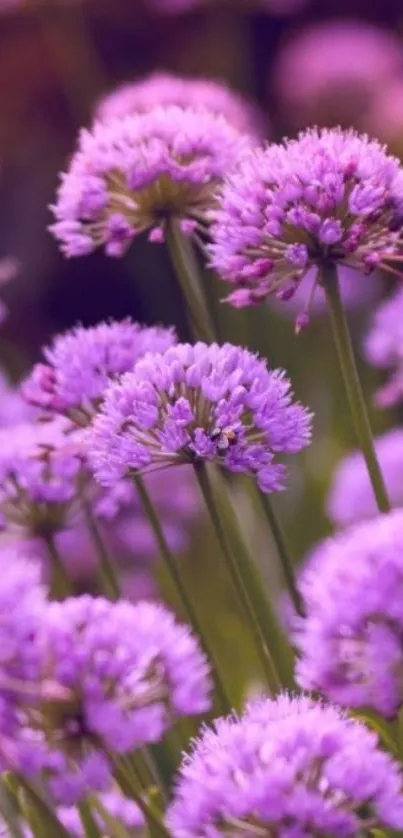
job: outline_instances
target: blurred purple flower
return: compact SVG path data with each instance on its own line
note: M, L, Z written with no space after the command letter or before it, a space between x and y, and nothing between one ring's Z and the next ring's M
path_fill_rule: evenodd
M376 394L376 401L379 407L389 407L402 400L403 396L403 289L399 287L392 297L383 302L375 312L370 330L366 338L364 346L366 356L370 363L379 368L386 368L391 367L393 372L389 380Z
M127 798L118 790L113 789L100 794L98 799L110 817L116 819L117 823L116 830L121 826L130 829L130 835L135 836L140 831L144 836L145 827L144 818L138 806L131 800ZM86 838L86 834L83 828L82 822L79 811L75 806L67 806L58 808L57 816L69 833L76 838ZM105 823L99 811L94 811L95 819L102 831L102 835L106 838L111 834L107 823Z
M213 222L210 251L212 263L221 276L236 288L227 299L236 307L257 304L273 293L285 300L291 298L311 268L319 272L322 266L331 262L369 273L402 253L400 234L403 217L403 171L398 160L388 155L378 143L352 131L312 129L300 134L298 139L260 149L244 156L235 171L227 177L220 195L219 205L211 214ZM306 321L310 300L315 290L314 284L303 317ZM314 281L321 282L319 274Z
M316 547L302 570L299 583L306 616L294 619L294 641L300 656L297 663L297 680L302 687L321 692L330 700L347 707L370 707L386 717L393 717L401 706L403 698L403 512L398 510L357 525L323 542Z
M256 477L263 492L270 492L284 489L285 467L276 461L277 454L297 453L309 444L311 435L311 413L294 401L290 383L283 370L269 371L265 362L247 350L228 344L222 346L199 343L193 345L179 344L162 355L150 355L138 362L133 372L125 375L108 389L100 412L95 419L87 439L89 459L96 477L102 485L113 487L121 479L152 469L212 459L231 471L244 473Z
M262 129L261 116L257 109L239 94L229 88L223 83L211 79L184 77L167 73L156 72L139 81L124 84L105 96L99 103L95 111L95 118L107 122L114 118L143 113L160 106L177 106L181 108L212 112L216 115L222 115L236 130L254 135L260 134Z
M49 412L66 414L76 424L84 426L89 423L101 402L105 390L111 380L132 369L136 361L148 352L162 352L177 341L173 328L155 327L145 327L128 319L121 322L102 322L93 327L87 328L80 326L55 337L51 345L43 350L45 363L36 364L20 390L28 403Z
M222 117L215 114L170 106L153 109L149 112L95 124L90 131L83 130L80 135L78 148L73 157L68 171L63 175L53 210L56 220L51 229L66 256L81 256L102 245L109 256L123 256L135 236L143 231L150 231L151 240L162 238L166 219L176 219L186 235L191 235L215 203L217 189L226 173L232 169L238 157L249 145L249 139L242 135Z
M354 451L342 460L338 465L334 473L327 501L327 512L330 519L336 526L343 527L363 519L375 517L378 511L372 487L362 454L358 451ZM374 440L376 453L385 482L391 504L395 507L403 506L403 429L395 428Z
M32 418L33 412L31 407L29 407L22 397L20 390L11 386L3 374L0 369L0 428L6 428Z
M159 741L179 716L203 714L210 706L210 681L208 664L195 639L185 626L180 625L164 606L145 602L133 605L123 600L113 603L105 599L82 596L58 602L50 602L43 619L45 636L42 679L48 690L42 688L41 712L32 718L27 714L26 725L34 723L46 738L48 750L45 766L51 792L62 805L72 805L92 790L107 790L111 783L111 768L108 764L108 753L123 754L150 743Z
M83 457L81 439L77 432L71 433L70 423L61 416L46 423L25 422L0 430L0 524L5 527L15 525L23 527L33 535L39 535L63 528L68 514L76 498L79 482L82 477Z
M399 765L377 745L377 737L361 723L343 716L338 709L302 697L290 698L282 695L275 700L263 699L251 703L242 716L218 720L213 729L205 729L191 753L183 760L173 802L168 810L167 825L174 838L222 838L227 835L271 834L283 838L301 838L316 837L353 838L377 826L401 828L403 821L402 779Z
M378 89L376 91L365 116L367 130L387 144L391 152L401 158L403 151L403 82L401 78L393 78Z
M0 287L16 277L19 271L20 267L18 260L13 257L7 257L0 260ZM8 310L4 303L0 300L0 325L7 316Z
M392 78L400 74L403 68L402 42L393 34L363 21L338 20L330 22L318 23L299 31L285 43L279 54L274 72L274 85L288 123L298 127L308 124L336 124L340 122L346 126L361 124L362 119L376 91L382 91ZM375 129L374 136L379 136Z

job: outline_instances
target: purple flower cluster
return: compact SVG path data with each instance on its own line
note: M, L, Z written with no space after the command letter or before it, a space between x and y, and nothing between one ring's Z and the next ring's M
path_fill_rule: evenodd
M336 709L302 698L280 697L276 701L265 699L250 704L243 716L219 720L213 729L206 729L192 751L183 761L174 799L168 812L167 824L174 838L219 838L227 835L246 836L269 834L281 838L335 837L353 838L376 827L402 828L403 822L402 778L398 764L378 747L376 736L357 721L346 718Z
M216 115L222 115L228 123L238 130L253 135L261 133L260 117L255 109L239 94L231 90L224 84L210 79L181 77L173 74L156 72L138 82L126 83L102 99L95 112L96 119L106 122L112 119L147 112L159 106L174 106L209 112Z
M63 527L68 513L75 500L83 471L83 456L80 432L73 431L69 422L61 416L50 421L41 423L25 422L13 426L11 434L8 428L0 429L0 522L3 526L16 525L26 528L33 534L39 535L50 530L55 531Z
M104 486L113 486L117 481L147 470L205 460L215 461L232 472L242 472L256 477L263 492L271 492L284 488L285 467L276 461L277 454L297 453L309 444L311 431L311 414L298 403L293 402L290 383L282 370L269 371L265 362L247 350L232 345L200 344L179 344L158 355L150 355L139 361L132 372L126 374L109 388L88 437L88 455L96 477Z
M314 267L320 273L316 281L321 282L320 269L327 263L341 264L369 273L401 252L400 233L403 205L403 171L398 160L386 154L385 149L377 143L352 131L312 129L300 134L298 139L254 151L242 158L234 172L229 174L223 186L218 207L210 214L213 219L211 257L212 265L235 289L227 299L234 305L240 307L258 303L272 293L283 299L291 298L309 270Z
M403 702L403 513L399 510L358 525L321 543L314 551L302 572L299 585L306 616L294 620L294 641L301 656L297 666L297 679L303 688L318 690L331 700L347 707L370 707L387 717L393 717Z
M40 581L39 565L29 559L17 547L3 547L0 553L0 572L1 576L0 599L0 730L2 745L0 751L0 765L1 769L15 765L19 758L17 741L20 724L20 715L25 705L34 702L38 696L34 687L38 682L41 663L41 650L38 641L42 616L46 603L46 592Z
M330 519L335 525L343 527L363 519L375 517L378 512L373 490L362 454L358 451L354 451L339 463L335 471L327 500L327 512ZM390 501L393 507L403 506L403 484L402 480L403 462L403 429L395 428L374 441L376 454L384 479Z
M17 686L25 699L18 719L21 730L19 741L24 741L30 757L27 765L32 772L36 760L36 771L45 771L51 794L62 805L71 806L88 792L95 790L108 791L112 780L112 767L109 762L109 754L124 754L151 742L158 742L179 716L204 713L210 706L210 680L208 663L195 638L162 605L143 602L133 605L123 600L113 603L102 598L83 596L56 602L42 603L38 632L29 637L26 649L20 647L30 625L20 608L21 626L15 625L15 640L5 620L5 643L4 686L1 692L3 704L7 695L8 657L12 664L14 652L29 656L29 671L23 668ZM9 596L6 619L14 625L16 615L11 608L18 595L18 587L13 599L5 584L4 590ZM32 590L32 575L20 584L23 596L27 587ZM19 770L27 771L20 754ZM17 658L16 675L20 673L21 665ZM32 660L36 667L32 673Z
M27 402L48 412L65 414L78 425L88 425L101 402L105 390L111 380L132 369L137 360L148 352L163 352L177 340L173 329L161 327L143 327L129 319L122 322L101 322L94 327L86 328L79 326L64 334L56 336L51 345L43 350L45 362L36 365L22 387L22 392Z
M402 400L403 396L403 290L399 287L392 297L384 302L375 313L370 331L365 341L365 352L368 359L375 366L381 368L391 367L393 371L391 378L378 392L376 397L378 406L388 407Z
M60 185L54 210L56 221L51 228L67 257L88 254L98 246L103 246L109 256L122 256L138 233L149 230L152 240L162 240L166 219L174 219L186 235L191 235L215 203L217 189L227 171L232 169L238 157L249 145L249 141L223 118L210 112L169 106L157 108L145 113L96 123L90 131L83 130L80 135L78 148Z

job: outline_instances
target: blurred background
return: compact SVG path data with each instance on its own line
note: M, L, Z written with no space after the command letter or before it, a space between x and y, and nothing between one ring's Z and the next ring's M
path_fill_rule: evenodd
M156 70L220 79L261 107L263 128L268 141L294 135L309 124L353 126L387 142L394 153L403 156L403 4L398 0L200 0L0 0L0 269L1 297L9 311L0 328L1 364L15 382L39 356L41 347L54 334L80 321L87 326L104 318L130 316L145 323L175 323L182 338L187 336L165 248L138 238L125 259L110 259L100 251L83 258L64 260L47 229L58 177L74 147L78 129L91 123L94 106L102 95L123 82L139 79ZM297 562L313 542L330 530L323 505L333 466L354 441L324 310L318 302L310 326L297 338L294 333L295 309L274 303L243 314L219 305L222 338L244 343L266 355L271 366L283 365L291 375L297 396L311 407L316 413L314 445L293 467L289 490L277 502ZM208 608L222 610L222 641L228 666L236 663L243 631L226 600L226 591L216 583L215 555L200 520L196 521L183 561L184 571ZM346 280L346 300L357 350L377 301L388 294L397 281L382 275L353 282ZM243 522L259 562L270 549L267 531L256 526L255 511L241 481L236 485ZM400 416L372 411L372 422L377 433L396 423ZM380 375L359 361L369 400ZM216 300L226 292L215 282Z

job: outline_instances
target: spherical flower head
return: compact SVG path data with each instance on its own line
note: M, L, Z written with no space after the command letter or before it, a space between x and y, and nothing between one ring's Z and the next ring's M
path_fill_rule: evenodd
M191 753L183 760L173 802L168 810L167 825L174 838L216 838L230 834L250 836L258 833L274 835L278 838L306 838L313 835L352 838L376 826L395 827L403 823L402 780L398 764L378 747L377 736L357 721L346 718L335 708L301 698L286 699L280 698L249 705L242 717L218 720L213 730L205 730Z
M83 466L84 458L80 432L73 432L70 423L61 416L47 422L24 422L9 428L0 430L0 521L3 526L17 525L26 528L33 534L39 535L59 529L64 526L66 516L74 502L80 482L83 477Z
M39 565L28 554L15 546L7 545L0 550L0 570L1 576L0 599L0 729L2 740L15 737L20 724L20 713L27 702L33 702L37 697L36 686L40 669L41 653L40 637L42 616L46 605L46 591L41 582ZM0 765L8 750L2 747Z
M310 123L331 124L340 121L346 126L362 124L366 109L375 93L384 91L391 80L402 73L402 54L400 40L393 33L362 21L345 20L318 23L298 30L280 49L274 70L274 86L288 124L299 127ZM380 136L375 129L374 136Z
M227 300L238 307L259 303L271 293L289 300L312 267L317 271L317 281L321 283L321 269L330 264L343 265L368 273L401 253L400 235L403 201L403 171L398 160L388 155L384 148L364 135L338 129L313 129L300 134L298 139L256 150L243 157L234 171L228 175L220 195L219 205L211 214L213 222L210 252L213 266L235 288Z
M301 573L299 588L304 603L305 617L294 619L294 640L300 656L297 666L297 681L305 688L320 691L329 699L347 707L370 707L386 717L393 717L403 702L403 514L399 509L390 513L356 525L332 538L327 539L317 547Z
M327 502L327 513L332 523L339 527L344 527L364 519L372 518L376 516L378 512L376 501L362 454L358 451L354 451L341 461L334 472ZM374 440L376 454L384 479L390 501L393 507L403 507L403 487L402 482L403 460L403 429L395 428Z
M111 380L132 369L137 361L148 352L163 352L177 341L174 329L162 327L145 327L128 319L121 322L102 322L90 328L78 326L64 334L56 336L51 345L43 350L45 363L37 364L23 385L22 392L27 402L47 412L64 414L77 424L83 426L88 425L100 404L105 390Z
M178 717L203 713L210 708L210 681L208 664L196 640L185 626L178 624L172 614L162 605L143 602L133 605L123 600L112 602L102 598L83 596L49 604L46 616L47 643L43 657L43 682L49 685L49 702L46 701L46 691L42 690L41 718L36 713L35 719L48 743L49 752L47 768L50 773L50 789L60 803L70 805L91 789L106 789L111 784L111 770L108 764L107 753L127 753L146 744L159 741Z
M122 118L128 115L140 114L161 106L174 106L209 112L216 115L222 115L236 130L253 135L259 135L262 129L260 116L252 106L239 94L231 90L223 83L209 79L184 77L173 74L156 72L138 82L126 83L104 97L98 105L95 114L97 119L106 122L117 117Z
M146 113L94 124L90 131L83 130L80 135L78 149L72 159L68 172L63 175L53 211L56 219L51 229L66 256L83 255L102 245L109 256L123 256L136 234L149 230L152 240L162 240L167 219L177 222L186 235L192 235L216 201L216 192L226 172L232 169L239 154L249 146L249 141L221 117L209 112L171 106L156 108Z
M159 467L214 460L230 471L243 473L256 477L262 491L271 492L284 488L285 468L276 461L277 454L297 453L309 444L311 432L311 413L294 401L290 383L283 370L269 371L264 361L247 350L228 344L180 344L159 355L148 355L137 364L133 372L125 375L107 391L102 409L95 419L87 440L89 460L101 485L112 486L122 478Z
M364 351L369 362L378 368L392 368L392 375L385 385L381 387L376 395L376 402L379 407L389 407L401 401L403 397L403 290L399 287L391 298L382 303L375 313L372 324L364 344Z

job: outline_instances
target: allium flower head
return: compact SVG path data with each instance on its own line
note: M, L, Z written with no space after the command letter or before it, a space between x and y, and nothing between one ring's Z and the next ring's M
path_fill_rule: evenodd
M327 503L327 513L332 522L339 527L343 527L363 519L376 517L378 510L372 487L362 454L358 451L354 451L340 462L334 473ZM395 428L374 440L377 458L382 472L390 501L393 507L403 506L403 429Z
M306 616L302 618L296 618L294 639L301 656L297 666L297 679L304 688L318 690L331 700L344 706L372 708L387 717L393 717L403 701L403 511L397 510L390 513L359 524L321 543L314 551L302 572L299 584Z
M125 477L163 466L207 460L216 461L229 470L256 476L261 489L267 493L284 487L285 466L276 463L276 455L295 453L310 444L311 414L298 403L293 402L290 383L282 370L269 371L264 361L247 350L231 345L200 344L179 344L162 355L149 355L139 362L132 373L127 373L107 391L102 409L94 421L88 442L89 457L97 478L106 487Z
M214 730L206 730L196 744L192 753L183 760L175 796L167 815L167 824L174 838L219 838L226 835L247 836L265 834L283 838L333 837L354 838L377 826L400 828L403 823L402 780L398 764L378 747L376 735L359 722L345 717L335 708L301 698L287 699L280 697L275 701L267 699L250 705L242 717L218 720Z
M0 571L1 577L0 600L0 733L2 738L13 739L19 727L19 715L22 708L28 701L32 702L35 696L35 685L38 681L41 658L39 638L41 622L46 604L46 592L41 583L39 565L35 561L31 561L20 549L12 546L4 546L0 551ZM1 757L4 757L4 749L0 748ZM10 747L6 752L10 754Z
M49 604L46 616L47 645L43 657L43 681L48 685L49 701L42 689L41 715L28 720L43 732L49 747L48 764L51 791L62 804L71 805L89 789L110 787L111 776L106 752L126 753L145 744L159 741L179 716L204 713L210 706L210 681L208 664L195 639L185 626L180 625L164 606L145 602L133 605L123 600L113 603L105 599L83 596Z
M403 290L399 287L392 297L380 305L374 316L372 325L365 342L365 353L370 363L379 368L392 368L393 373L389 381L377 392L376 399L379 407L388 407L402 400L403 396Z
M221 193L219 205L212 213L213 220L211 254L212 265L235 289L227 299L237 307L258 303L272 293L284 299L291 298L309 270L331 263L344 265L368 273L401 253L400 233L403 204L403 171L398 160L388 155L384 148L364 135L338 129L313 129L300 134L298 139L254 151L241 159L235 171L228 175Z
M81 442L77 432L71 433L70 423L61 416L48 422L42 423L26 422L0 430L0 521L3 526L15 524L26 528L38 535L50 530L54 531L63 526L67 513L74 501L82 474L83 458Z
M68 172L63 175L54 210L56 221L51 228L67 256L84 255L102 245L109 256L122 256L138 233L148 230L153 240L162 240L166 219L176 219L186 235L191 235L214 204L217 189L227 171L232 169L238 156L250 143L222 117L209 112L171 106L156 108L146 113L112 120L107 123L97 122L90 131L84 130L80 134L78 149L72 159Z
M258 115L253 107L239 94L229 89L225 84L210 79L182 77L174 74L156 72L138 82L126 83L102 99L96 110L96 117L100 120L106 122L117 117L121 118L130 115L144 113L160 106L177 106L181 108L205 111L222 116L237 130L251 134L259 134L261 127Z
M90 422L101 401L105 390L111 380L132 369L137 360L149 351L162 352L177 341L173 329L161 327L143 327L129 319L122 322L102 322L93 327L86 328L79 326L64 334L56 336L51 345L44 350L45 363L36 364L22 388L22 392L27 402L47 411L66 414L73 422L84 426Z

